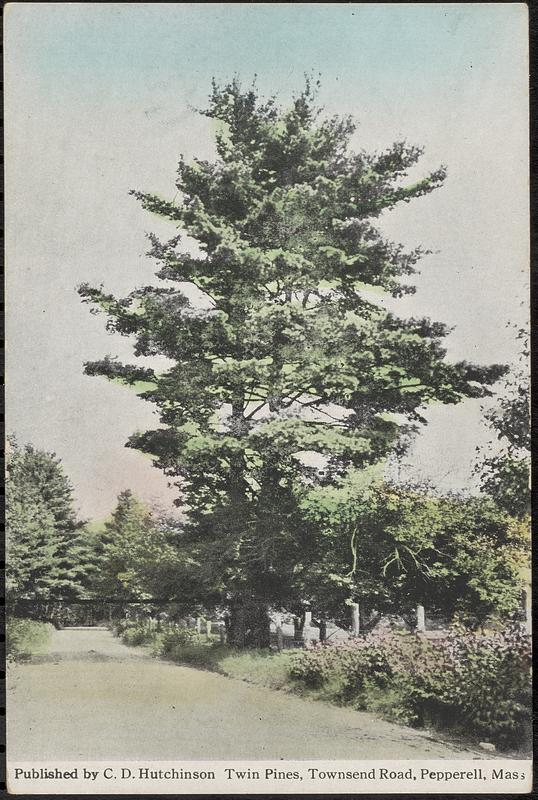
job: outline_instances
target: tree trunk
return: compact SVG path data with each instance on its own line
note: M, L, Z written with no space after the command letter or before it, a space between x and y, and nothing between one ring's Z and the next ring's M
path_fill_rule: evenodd
M237 596L233 602L230 611L230 621L228 633L228 640L231 645L241 649L246 647L261 648L270 648L270 621L268 604L259 600Z
M267 604L263 602L257 602L253 607L253 623L252 630L254 642L254 646L264 649L270 648L270 624L269 609Z
M241 649L245 647L246 635L246 616L244 604L242 598L236 598L232 604L228 624L228 642L231 646L236 647Z
M351 606L351 636L358 636L360 632L361 628L360 621L360 604L355 602Z
M327 623L325 619L321 619L320 621L319 619L319 641L322 642L326 641L327 637Z

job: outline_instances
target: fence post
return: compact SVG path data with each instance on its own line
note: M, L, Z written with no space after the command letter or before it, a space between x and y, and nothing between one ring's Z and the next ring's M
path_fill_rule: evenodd
M425 610L423 605L418 605L416 609L416 616L417 620L416 625L416 630L419 632L426 632L425 614Z
M359 603L355 602L351 604L352 614L352 621L351 634L354 638L360 634L360 624Z
M197 617L196 620L196 630L198 634L201 634L202 626L202 621L200 617Z
M282 614L275 614L275 621L277 640L277 648L280 652L283 648L283 641L282 618Z
M211 620L207 620L206 623L206 633L208 640L211 638L212 624Z
M302 634L302 641L306 642L312 639L312 613L309 609L304 612L304 622Z

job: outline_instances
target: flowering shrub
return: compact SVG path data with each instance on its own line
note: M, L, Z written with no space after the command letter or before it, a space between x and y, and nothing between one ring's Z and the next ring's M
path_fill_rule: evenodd
M334 699L350 703L356 707L381 713L397 721L409 724L441 726L490 740L503 748L521 743L530 728L530 683L531 651L530 638L518 629L487 635L455 630L442 640L430 641L421 636L392 633L382 636L371 635L343 643L316 645L293 656L289 671L291 678L315 690L332 684Z
M335 680L339 682L342 699L352 699L363 687L366 680L374 679L382 686L390 674L390 665L387 660L387 651L377 637L368 636L364 638L331 644L314 645L293 655L291 660L290 673L291 677L302 682L310 688L320 688L327 680Z
M408 691L410 702L415 706L419 721L437 721L446 724L456 722L458 727L471 732L480 738L489 738L500 746L508 747L520 743L530 728L530 690L531 650L530 637L519 631L513 630L486 636L453 633L439 645L425 653L426 658L414 665Z

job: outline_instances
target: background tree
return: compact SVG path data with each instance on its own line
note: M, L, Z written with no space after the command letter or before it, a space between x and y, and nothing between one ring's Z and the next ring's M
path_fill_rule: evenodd
M414 290L404 282L425 252L420 248L410 252L384 238L373 224L383 211L426 194L443 184L443 167L414 182L407 177L423 151L400 141L384 153L352 153L349 142L356 128L350 117L322 119L310 80L288 109L280 109L274 99L262 100L254 87L244 91L237 80L222 86L215 84L205 114L217 123L217 160L180 161L173 202L148 193L133 192L147 210L169 219L198 243L198 254L179 251L180 235L162 243L152 234L150 255L159 262L160 286L144 286L121 300L87 284L79 288L83 299L108 314L108 329L135 338L136 356L165 355L174 365L161 373L107 358L86 364L86 372L133 384L149 382L141 396L157 405L163 427L130 437L129 445L155 456L155 465L177 480L188 515L194 559L204 554L208 581L231 604L233 641L242 646L248 637L247 609L254 601L266 642L268 630L267 605L286 595L295 578L294 565L308 535L298 521L298 499L309 480L329 483L351 466L360 468L384 458L405 427L392 414L405 415L408 426L422 420L418 409L431 401L455 403L466 397L482 397L503 368L446 362L443 344L446 326L424 319L401 320L368 300L362 290L371 286L397 296ZM205 305L193 306L183 288L190 282L205 294ZM324 460L322 469L306 465L305 452Z
M99 568L99 578L95 587L96 596L122 601L137 601L144 600L169 603L179 601L193 605L200 601L197 583L199 576L199 566L185 551L182 541L182 522L163 512L149 508L129 490L125 490L118 495L117 506L96 537L96 551Z
M311 604L314 615L345 620L343 610L347 598L360 602L362 630L378 621L380 614L402 615L414 624L416 605L423 604L430 614L450 621L456 617L474 627L493 617L511 618L518 609L522 566L526 559L526 541L521 527L488 497L436 496L423 489L392 485L377 480L367 484L349 476L336 487L320 487L307 494L303 501L312 539L312 552L297 568L303 595Z
M53 453L37 450L29 444L21 448L12 437L9 443L6 472L6 488L7 556L6 579L8 600L14 605L19 600L33 600L37 613L50 600L71 600L87 596L91 590L93 571L92 564L93 556L83 523L78 520L73 505L73 491L60 462Z
M530 451L531 441L530 418L530 405L529 338L527 329L519 329L517 335L521 346L519 360L504 381L500 391L498 404L485 414L486 420L502 445L500 451L483 459L478 466L483 491L494 499L496 503L508 513L521 519L530 513Z

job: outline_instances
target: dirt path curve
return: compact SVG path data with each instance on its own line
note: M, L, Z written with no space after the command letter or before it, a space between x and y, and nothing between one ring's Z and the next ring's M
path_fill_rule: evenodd
M387 723L369 714L309 701L210 673L155 660L137 648L128 648L104 629L66 629L54 633L50 654L36 663L15 665L8 679L8 754L10 761L67 760L310 759L401 759L478 758L478 753L438 742L419 732Z

